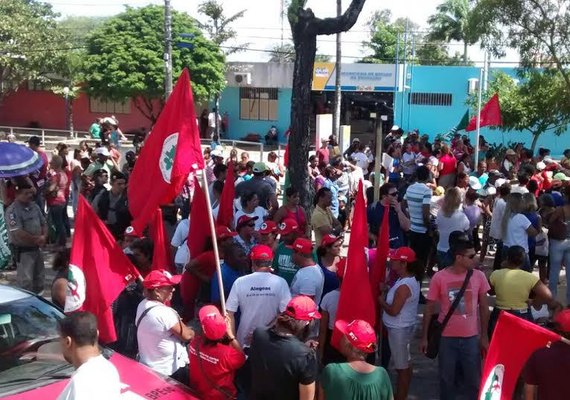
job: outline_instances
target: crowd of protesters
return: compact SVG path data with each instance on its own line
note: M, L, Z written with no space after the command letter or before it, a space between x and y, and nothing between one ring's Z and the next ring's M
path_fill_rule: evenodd
M123 156L119 149L123 136L114 117L95 122L89 132L99 142L92 148L84 141L73 151L62 142L48 159L37 137L29 138L29 146L47 161L38 173L3 182L2 193L19 286L40 293L44 290L43 247L57 253L51 301L60 306L65 305L69 250L65 247L71 232L68 204L76 211L78 196L83 194L145 279L127 287L113 305L119 340L110 347L192 387L202 399L252 398L257 399L406 399L412 379L411 342L420 330L420 351L428 351L428 325L433 314L446 321L439 347L440 399L457 399L460 392L470 400L478 397L482 361L501 310L539 324L560 313L562 306L556 299L561 270L570 266L570 149L559 162L552 159L547 148L534 153L520 145L501 154L493 153L483 137L476 146L457 133L448 143L413 131L406 134L395 125L383 141L388 164L357 138L344 153L334 136L323 140L306 166L315 192L312 209L302 208L298 187L281 187L286 171L277 153L270 152L266 161L253 162L247 153L232 149L226 158L221 147L204 149L212 212L217 216L223 185L235 185L234 217L229 226L219 226L202 254L195 256L189 251L190 207L194 181L189 179L181 194L162 209L172 251L172 270L151 270L154 244L146 232L133 231L127 196L129 178L144 140ZM363 320L337 320L336 314L347 261L343 254L344 234L350 231L357 187L362 180L366 193L369 230L367 260L372 266L380 226L389 224L389 276L377 299L384 328L380 344L375 329ZM523 374L529 392L554 383L551 376L537 373L535 364ZM218 284L212 240L216 240L221 260L222 289ZM334 328L344 334L339 346L331 345ZM566 304L570 304L570 275L566 273ZM393 368L397 374L394 390L386 371ZM568 336L568 323L559 323L557 329ZM235 182L227 182L228 168L234 168ZM228 315L220 314L221 294L224 298ZM425 304L422 324L418 320L419 304ZM430 282L425 297L421 291L422 282ZM377 162L383 163L379 175L373 171ZM197 318L198 328L186 325ZM375 202L374 183L380 187ZM496 297L490 313L490 296ZM482 263L491 258L489 269Z

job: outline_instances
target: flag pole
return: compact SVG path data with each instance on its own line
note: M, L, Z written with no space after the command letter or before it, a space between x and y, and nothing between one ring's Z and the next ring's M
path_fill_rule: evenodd
M481 118L482 96L482 87L483 71L483 67L480 70L480 75L478 87L478 110L476 122L476 131L475 146L475 151L474 170L476 171L478 166L479 150L479 143L481 123Z
M203 190L205 194L206 200L208 205L207 209L213 248L216 266L216 273L218 282L220 298L221 309L222 315L226 315L225 296L220 264L220 260L214 223L209 192L207 179L205 170L202 170Z

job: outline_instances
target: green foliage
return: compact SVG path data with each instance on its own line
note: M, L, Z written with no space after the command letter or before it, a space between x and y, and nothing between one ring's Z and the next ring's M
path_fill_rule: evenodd
M63 35L57 28L56 19L58 15L52 10L51 5L32 0L1 0L0 5L0 15L4 16L0 25L0 99L8 92L15 89L25 81L32 79L49 81L48 74L56 70L63 53L67 50Z
M282 45L274 45L270 51L270 57L269 62L285 63L290 62L295 62L295 49L293 43L285 43Z
M474 17L474 0L444 0L436 9L436 13L428 18L428 22L430 26L429 40L437 40L445 42L458 41L464 43L464 51L463 58L464 64L468 62L467 46L477 43L481 35L481 30L479 25Z
M530 68L538 66L557 70L565 83L566 89L562 95L568 99L570 91L570 74L567 67L570 62L570 0L480 0L475 8L476 19L484 33L483 40L484 45L496 56L503 56L505 47L510 47L518 50L523 67Z
M224 16L223 5L216 0L207 0L199 5L198 12L209 18L207 23L199 23L200 28L206 31L210 39L216 44L221 47L226 55L232 54L237 52L246 50L249 44L241 44L226 48L227 42L237 39L237 32L229 25L244 16L246 10L242 10L229 17Z
M332 61L332 57L328 55L320 54L316 54L315 57L315 62L330 62Z
M518 80L502 72L494 73L487 90L483 95L483 100L487 101L494 93L499 93L503 126L497 128L506 131L520 131L527 130L531 132L533 136L532 148L533 150L540 135L546 132L551 132L557 135L564 133L570 121L570 110L564 98L558 95L565 89L565 82L556 71L548 70L541 71L537 70L520 70ZM473 95L468 100L476 115L477 96Z
M163 32L164 8L159 6L149 6L136 9L128 7L125 12L110 19L90 35L87 41L87 54L84 68L86 88L89 94L99 98L120 101L130 98L142 98L147 109L145 115L152 120L156 114L148 99L160 99L164 93ZM176 41L182 32L193 35L184 41L193 45L192 49L180 48L174 45L172 52L173 76L177 77L184 67L188 67L191 76L193 92L197 101L204 100L221 91L225 85L224 68L224 57L217 46L203 36L193 19L184 13L172 11L172 38Z
M375 12L367 24L372 35L369 41L363 42L363 46L372 50L373 54L364 58L360 62L371 63L396 63L396 52L400 63L405 59L410 63L425 65L457 65L462 64L458 56L450 57L443 41L430 39L425 35L418 33L420 29L419 25L402 17L392 21L392 15L390 10L381 10ZM407 26L409 34L405 36Z

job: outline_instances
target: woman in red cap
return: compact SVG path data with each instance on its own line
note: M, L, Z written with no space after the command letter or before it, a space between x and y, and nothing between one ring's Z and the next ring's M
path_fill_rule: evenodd
M330 234L323 236L322 240L316 251L317 255L318 263L322 270L324 278L323 296L339 287L339 281L336 274L337 266L341 259L340 254L343 242L343 237Z
M410 350L410 344L414 334L420 293L422 268L416 260L416 253L410 247L401 247L391 251L389 255L391 271L395 272L398 278L394 285L390 288L385 298L383 293L378 297L378 302L383 311L382 320L387 329L388 339L392 358L397 373L396 400L406 400L412 374Z
M171 300L175 285L179 285L182 275L172 275L164 270L153 270L145 278L143 282L145 299L141 301L137 309L135 321L140 361L152 369L156 371L186 384L188 380L188 354L183 344L194 338L194 331L188 327L184 325L178 313L168 305Z
M347 358L347 363L336 363L328 364L322 372L318 400L344 400L348 399L371 400L393 400L392 388L388 374L384 368L370 364L365 361L368 355L376 351L376 333L368 322L361 320L355 320L349 323L339 319L334 325L343 335L340 344L340 351Z
M236 399L237 391L233 382L237 370L243 366L246 360L243 350L233 334L228 320L223 317L214 305L206 305L199 310L199 318L202 328L203 334L193 339L188 348L190 359L190 386L194 388L201 399L219 400Z

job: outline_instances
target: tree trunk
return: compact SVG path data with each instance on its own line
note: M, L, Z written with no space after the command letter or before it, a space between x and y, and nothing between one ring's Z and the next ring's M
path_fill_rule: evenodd
M468 64L468 45L467 41L464 41L464 49L463 58L463 62L465 66Z
M294 73L291 103L291 134L289 138L289 148L294 150L289 152L289 167L291 185L299 190L301 204L305 210L310 211L312 199L314 195L314 187L310 185L308 173L308 154L310 146L310 140L311 96L313 67L316 51L317 36L315 32L311 32L311 26L309 21L300 22L297 25L296 34L303 39L295 44L296 57L294 65Z
M531 145L531 150L533 153L534 154L535 147L537 143L540 136L540 133L538 133L532 132L533 136L533 139Z

